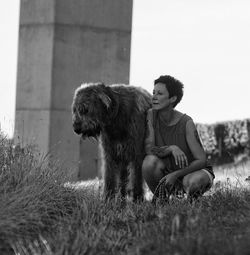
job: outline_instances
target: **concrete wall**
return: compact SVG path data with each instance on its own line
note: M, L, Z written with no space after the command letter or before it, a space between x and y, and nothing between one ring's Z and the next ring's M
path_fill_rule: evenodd
M48 1L37 1L21 1L20 16L19 39L18 71L17 78L16 103L15 138L16 142L18 141L25 145L26 144L38 144L40 149L46 153L49 148L50 114L52 81L53 46L54 30L53 24L54 20L54 12L53 1L48 0Z
M15 137L16 142L20 141L24 144L32 142L38 145L40 149L46 153L51 152L62 162L64 166L75 171L75 176L86 179L97 175L98 155L97 144L90 140L81 141L81 149L79 137L73 134L71 122L71 106L74 90L83 82L102 81L108 84L113 83L129 83L130 51L132 12L132 0L51 0L21 0L19 43L18 74L17 85L16 114Z

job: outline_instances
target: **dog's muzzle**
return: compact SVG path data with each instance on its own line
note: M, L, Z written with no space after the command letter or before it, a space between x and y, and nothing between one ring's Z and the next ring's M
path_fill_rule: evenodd
M79 123L75 123L74 121L73 125L73 129L75 133L79 135L80 133L81 135L82 131L81 124Z
M100 135L101 129L99 126L94 127L96 128L83 130L81 131L82 137L83 139L87 137L92 137L96 138Z
M82 138L89 137L96 137L100 135L101 129L99 125L94 125L90 127L92 128L83 128L82 123L73 122L73 129L76 134L79 135L81 134L82 136Z

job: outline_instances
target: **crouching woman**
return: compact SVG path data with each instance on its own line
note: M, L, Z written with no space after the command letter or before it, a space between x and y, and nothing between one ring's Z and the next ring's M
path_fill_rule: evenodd
M146 151L147 154L142 165L143 176L151 191L157 196L156 188L159 187L159 183L164 184L165 190L168 190L168 195L177 193L180 191L186 193L189 198L196 198L200 196L211 187L213 183L214 175L212 167L208 165L205 152L199 138L199 136L192 118L187 115L180 112L175 109L176 105L181 101L183 94L183 83L172 77L168 75L164 76L160 76L154 83L152 108L148 110L147 121L147 137L145 141Z

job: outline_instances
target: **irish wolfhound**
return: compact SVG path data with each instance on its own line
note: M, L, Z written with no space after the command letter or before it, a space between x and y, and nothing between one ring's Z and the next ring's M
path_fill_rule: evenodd
M128 85L113 85L107 86L102 83L82 84L75 92L72 107L72 114L73 128L75 132L83 137L99 137L103 149L105 162L104 183L104 194L106 198L113 197L118 190L122 198L126 197L127 191L128 173L130 172L133 196L134 201L143 199L142 175L141 168L145 154L144 143L146 128L146 112L151 106L151 95L145 90L141 88Z

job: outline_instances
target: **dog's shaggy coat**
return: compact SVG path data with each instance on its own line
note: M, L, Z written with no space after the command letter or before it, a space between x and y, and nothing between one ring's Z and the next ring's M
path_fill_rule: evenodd
M105 162L104 183L104 193L106 198L113 197L118 190L122 198L125 198L127 193L128 171L130 171L133 195L133 200L140 200L143 198L142 175L141 167L145 155L144 142L146 130L146 117L147 111L151 106L151 95L145 90L138 87L127 85L113 85L107 86L102 83L82 84L75 92L72 107L72 118L74 131L78 134L81 134L83 138L88 137L99 137L103 149Z

